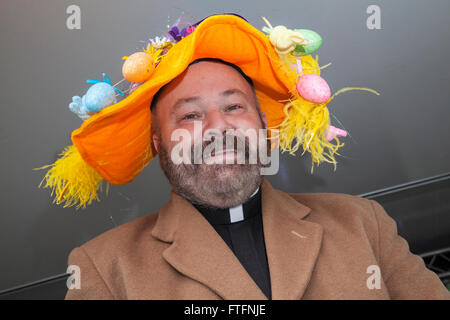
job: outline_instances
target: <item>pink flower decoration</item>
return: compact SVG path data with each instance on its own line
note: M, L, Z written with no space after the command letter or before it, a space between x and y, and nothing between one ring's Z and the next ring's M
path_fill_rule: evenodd
M330 125L330 126L327 132L327 140L330 141L334 139L336 137L343 137L347 136L347 131L342 129L340 129Z
M195 26L190 26L192 27L187 28L186 32L186 36L190 34L195 30Z

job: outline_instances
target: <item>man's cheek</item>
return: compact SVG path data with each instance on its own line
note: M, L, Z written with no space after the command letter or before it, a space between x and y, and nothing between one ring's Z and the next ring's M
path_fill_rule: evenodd
M255 114L250 117L246 117L246 119L242 119L238 120L233 123L235 128L244 130L252 129L256 130L264 128L260 118L258 114Z
M168 150L170 150L169 153L171 161L175 164L178 165L182 163L187 164L191 164L192 162L191 156L192 140L192 135L190 131L182 128L177 129L172 131L170 138L169 146Z

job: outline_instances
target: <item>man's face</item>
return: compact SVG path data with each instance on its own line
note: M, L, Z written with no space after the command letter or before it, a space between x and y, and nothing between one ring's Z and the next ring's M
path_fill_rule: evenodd
M259 111L253 89L240 73L231 67L220 62L202 61L188 67L186 71L174 80L162 91L156 104L153 116L158 123L159 131L153 134L153 142L159 154L161 167L172 185L177 192L192 202L207 206L224 208L235 206L247 200L261 182L260 164L249 164L247 160L244 164L226 164L225 159L236 159L238 141L233 146L234 150L213 156L208 163L174 164L171 158L171 151L180 142L173 139L171 134L178 129L182 129L189 133L192 138L190 145L192 156L195 146L203 152L208 145L214 140L213 136L223 138L225 143L227 130L237 130L243 132L250 130L257 131L266 127L266 119L264 114ZM250 146L246 140L247 157ZM214 159L223 161L219 163L214 163ZM193 130L196 121L197 130ZM197 129L201 122L201 130Z

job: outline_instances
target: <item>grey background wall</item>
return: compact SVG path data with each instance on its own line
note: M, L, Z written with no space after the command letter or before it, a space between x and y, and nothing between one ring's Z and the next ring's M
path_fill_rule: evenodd
M266 16L274 25L283 24L289 27L313 29L323 36L324 43L318 53L320 65L333 63L321 73L334 92L343 87L352 86L370 87L381 92L380 96L358 91L341 94L329 104L330 112L340 120L353 138L345 138L336 173L331 165L323 164L310 175L310 157L282 155L279 174L267 177L273 186L288 192L336 192L359 194L450 171L449 124L450 28L450 2L446 0L420 1L403 0L389 1L319 0L311 1L175 1L99 1L16 0L0 3L1 82L0 135L0 195L0 290L30 282L65 272L68 254L73 248L114 227L155 211L168 200L170 188L156 160L150 163L134 181L125 186L112 186L109 196L83 211L52 205L48 190L37 188L45 172L32 169L55 161L59 153L70 143L70 133L81 125L81 121L67 109L73 95L80 95L87 89L86 78L100 78L102 72L106 72L114 83L121 79L121 57L141 48L141 41L165 34L169 25L184 12L197 20L214 13L234 12L242 15L258 28L263 26L262 16ZM66 29L66 7L76 3L81 9L81 30ZM374 3L381 8L381 30L368 30L366 8Z

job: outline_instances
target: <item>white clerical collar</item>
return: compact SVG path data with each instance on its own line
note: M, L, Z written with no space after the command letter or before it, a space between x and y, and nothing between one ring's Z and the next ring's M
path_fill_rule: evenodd
M212 224L230 224L242 221L246 219L254 216L261 213L261 198L260 187L258 187L248 200L244 203L234 207L222 209L206 207L199 205L194 204L198 211L200 211L207 220Z

